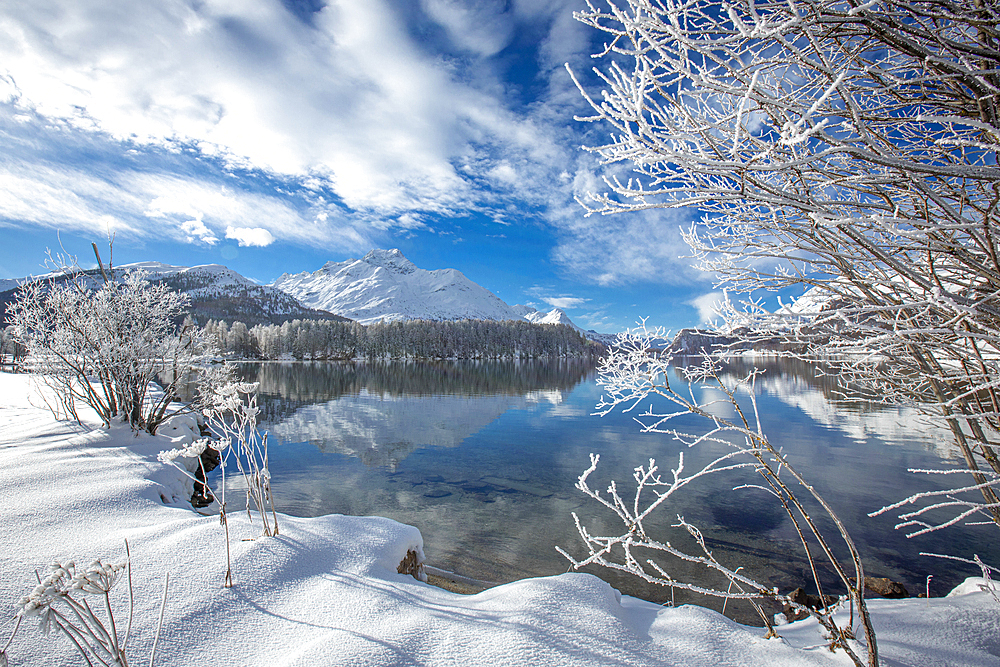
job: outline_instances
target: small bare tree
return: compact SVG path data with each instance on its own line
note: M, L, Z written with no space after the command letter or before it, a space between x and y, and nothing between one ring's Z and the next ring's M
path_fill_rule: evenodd
M129 271L118 277L101 265L101 280L80 270L76 262L50 257L50 264L58 269L51 279L29 281L22 285L14 302L8 308L11 337L28 351L30 369L54 389L66 413L75 418L77 400L91 406L107 426L116 418L152 433L165 417L190 407L175 403L179 386L192 380L195 370L207 390L226 378L226 368L206 364L210 351L200 329L192 324L176 326L188 304L188 298L160 284L150 284L141 271ZM150 387L153 381L159 381L164 391L151 394Z

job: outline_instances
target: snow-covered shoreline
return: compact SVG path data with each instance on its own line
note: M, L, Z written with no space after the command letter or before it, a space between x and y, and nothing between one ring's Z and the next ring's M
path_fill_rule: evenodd
M155 665L635 665L848 665L846 656L828 652L814 622L809 620L780 628L785 640L764 640L762 629L739 625L710 610L692 606L671 609L623 596L592 575L572 574L518 581L471 595L457 595L395 572L406 551L423 548L419 530L387 519L334 515L305 519L280 515L280 536L243 541L259 534L259 524L247 525L245 512L230 515L235 587L224 589L225 537L217 517L197 515L184 500L185 482L178 472L156 460L157 453L172 444L168 437L135 436L125 427L102 429L82 411L87 426L55 421L34 393L28 376L0 373L0 647L12 627L18 600L34 586L35 574L54 560L122 560L126 538L131 549L137 612L128 652L132 665L146 664L155 629L164 572L170 574L170 591ZM950 598L870 601L885 665L1000 665L1000 607L972 581ZM8 650L11 665L82 665L64 636L43 637L29 618ZM113 595L119 619L127 613L126 587L120 583Z

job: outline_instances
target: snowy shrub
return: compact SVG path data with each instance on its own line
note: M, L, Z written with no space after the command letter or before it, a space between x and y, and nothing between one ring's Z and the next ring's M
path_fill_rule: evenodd
M715 276L716 286L745 297L741 303L723 300L718 328L745 346L776 338L808 359L824 359L834 366L845 393L878 402L912 405L948 428L973 480L950 491L1000 529L1000 349L1000 253L997 249L1000 118L994 77L1000 53L994 30L1000 19L997 3L873 2L758 0L672 2L660 0L590 1L575 18L605 34L606 68L594 72L604 87L600 97L589 95L583 81L575 80L595 113L579 120L605 123L612 133L608 141L589 148L606 164L627 162L633 170L627 179L610 170L604 179L607 190L580 199L589 212L605 214L659 208L697 207L703 215L684 234L699 268ZM779 291L800 297L770 313L763 306L762 295Z
M97 287L93 278L61 262L51 261L64 269L56 278L28 282L20 287L15 301L8 308L11 336L29 352L29 367L54 389L66 413L75 418L78 400L93 408L107 426L115 419L126 421L136 430L144 429L152 433L166 416L188 408L174 403L178 388L191 380L196 370L200 381L210 388L227 377L227 368L207 365L210 351L199 328L190 322L176 326L188 304L188 298L161 285L150 284L140 271L130 271L117 278L102 271L105 281ZM150 383L159 380L164 391L150 392Z
M222 477L216 497L220 510L220 521L226 531L227 569L224 586L232 586L232 573L229 544L228 507L226 496L226 465L235 465L241 476L246 495L245 511L252 524L254 508L261 520L263 536L276 536L279 531L270 485L267 446L267 433L261 433L256 427L259 410L257 406L257 383L237 383L225 384L215 390L211 398L211 405L203 412L216 439L200 438L173 449L161 451L157 457L160 461L174 466L198 484L208 485L203 466L200 478L195 475L205 450L210 447L219 452Z
M1000 525L1000 272L997 153L1000 146L1000 114L996 82L1000 9L996 3L760 0L590 0L574 17L603 34L603 69L594 68L601 94L592 96L584 79L573 78L594 114L577 120L602 123L611 135L589 148L607 166L603 190L579 198L589 215L692 206L702 214L683 235L701 269L715 276L716 287L746 296L737 308L726 298L717 329L745 347L770 339L808 359L824 359L834 366L844 393L879 402L911 405L946 425L972 479L935 496L912 497L899 506L925 501L954 513L940 527L971 517ZM763 306L763 295L778 292L802 296L770 313ZM901 526L918 526L927 509L901 516ZM869 663L879 663L871 644Z

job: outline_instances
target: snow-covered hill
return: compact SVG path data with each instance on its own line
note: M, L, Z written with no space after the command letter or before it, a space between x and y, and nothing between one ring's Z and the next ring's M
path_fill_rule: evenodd
M272 284L300 300L306 306L336 313L365 324L386 320L404 320L411 319L444 320L474 319L498 321L524 319L538 323L565 324L577 328L560 309L542 313L528 306L510 306L491 292L471 281L456 269L427 270L418 268L397 249L371 251L363 259L353 259L342 262L329 262L317 271L282 275Z
M174 290L188 294L191 299L191 315L202 325L210 319L238 320L250 326L261 323L281 323L293 319L344 319L330 313L305 307L289 294L268 285L260 285L222 265L214 264L191 267L176 266L152 261L115 266L115 273L120 275L129 270L143 270L152 282L161 281ZM48 275L4 282L0 287L10 287L6 290L0 290L0 303L11 300L18 283L33 279L46 279L53 276ZM92 270L77 278L90 287L96 288L104 281L97 270Z

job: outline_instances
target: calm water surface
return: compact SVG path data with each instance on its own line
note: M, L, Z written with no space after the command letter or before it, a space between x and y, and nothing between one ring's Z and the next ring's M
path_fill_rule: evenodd
M604 490L611 478L626 488L633 468L655 457L665 471L673 468L682 449L688 471L722 449L687 448L665 435L642 434L630 415L591 416L601 393L592 363L572 360L546 362L306 363L244 364L239 370L245 379L261 383L262 427L270 431L273 489L278 510L301 517L333 513L386 516L421 529L430 565L491 583L567 571L567 563L555 550L556 544L581 557L584 551L570 514L577 512L596 534L621 534L612 517L574 488L577 477L588 465L591 451L602 456L590 487ZM831 379L816 378L812 367L792 362L755 362L768 368L758 385L760 414L765 431L846 522L865 560L867 573L903 582L913 595L924 589L926 575L933 574L931 595L941 595L975 571L918 554L922 551L981 557L988 563L1000 561L990 527L960 528L907 540L890 515L871 519L866 514L916 491L936 488L932 479L905 472L909 468L948 468L962 465L945 434L905 410L853 405L835 401ZM679 514L702 530L717 558L731 567L742 564L758 580L786 590L812 581L791 524L778 504L761 490L731 488L754 480L736 474L687 487L659 516L653 535L680 545L684 538L671 525ZM626 593L657 601L670 601L671 592L601 570L591 570ZM704 429L706 423L690 416L676 421L679 428ZM706 583L717 583L702 573L681 568L673 571ZM675 593L675 601L718 606L713 601ZM728 613L748 622L747 610L729 603Z

